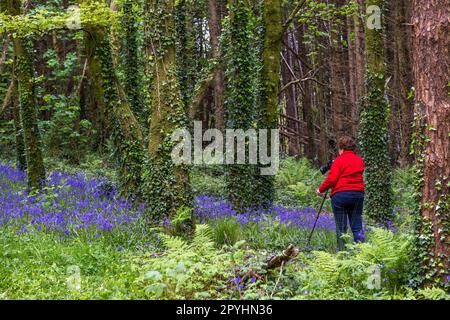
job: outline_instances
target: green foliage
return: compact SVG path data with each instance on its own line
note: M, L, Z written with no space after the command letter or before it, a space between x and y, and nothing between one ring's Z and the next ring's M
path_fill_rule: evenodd
M345 37L340 37L338 29L343 25L346 18L358 13L358 4L353 1L345 4L329 2L325 2L313 0L305 0L304 8L298 15L298 22L307 26L303 39L304 44L308 46L311 50L309 54L312 59L315 59L319 52L321 46L320 42L324 40L328 42L331 37L333 41L341 41L344 46L347 46Z
M41 107L41 110L49 111L53 114L50 120L40 122L43 134L43 141L46 147L52 156L58 157L69 160L73 163L78 163L87 151L88 144L87 137L87 133L92 124L86 119L80 121L80 108L79 103L72 98L61 95L45 95L43 98L45 105Z
M4 248L0 257L0 298L5 299L127 299L139 297L139 291L133 288L133 282L139 275L139 269L132 269L132 264L126 251L120 251L101 239L89 241L75 240L60 240L52 235L41 233L34 234L26 233L19 235L3 226L0 230L0 238ZM68 284L77 268L80 272L80 288L70 287Z
M168 236L163 236L165 246L168 248L161 256L146 258L143 262L141 268L146 271L138 280L145 290L146 297L152 299L204 299L217 297L219 291L233 275L232 268L243 260L244 253L241 249L235 248L225 251L216 249L213 240L212 230L207 225L197 225L194 239L189 243L179 238Z
M140 51L139 35L141 31L138 21L138 15L143 13L135 1L125 0L122 5L121 24L121 35L123 35L122 44L121 63L124 73L124 77L123 82L128 101L132 110L142 127L146 127L148 116L145 111L144 101L141 92L143 91L142 84L143 77L142 73Z
M412 210L414 210L416 204L415 193L414 181L415 177L414 166L410 166L405 168L396 168L393 173L393 192L394 196L393 201L394 207L402 210L406 213L411 213Z
M193 209L186 207L180 207L171 222L172 226L174 227L175 235L179 236L190 237L192 236L195 229L193 214Z
M449 238L450 226L448 216L450 211L449 204L450 202L448 194L442 193L437 203L423 203L425 154L426 146L428 142L425 133L428 126L426 117L423 111L423 104L420 103L416 105L416 111L414 115L413 130L411 148L411 154L414 154L415 159L414 172L414 184L415 190L414 194L415 204L413 216L414 218L414 233L415 237L414 256L417 257L414 270L413 284L416 286L436 286L448 289L449 285L449 271L444 267L449 258L444 254L436 255L435 250L436 246L434 225L429 216L423 213L424 209L435 205L436 217L440 220L439 233L442 242L449 246L449 242L444 240ZM435 188L439 191L442 187L442 182L439 180L435 182Z
M26 37L34 35L41 36L46 34L51 31L67 29L68 23L73 16L71 12L44 8L40 8L25 15L12 15L0 12L0 34L7 33L13 33L17 37ZM110 26L116 19L114 14L105 3L97 1L84 1L78 4L81 24L84 28L95 27L103 27Z
M226 90L225 106L227 111L226 128L247 130L256 127L255 109L257 90L257 80L255 66L257 66L257 55L254 44L256 39L254 31L257 24L257 20L248 4L244 1L235 1L229 8L230 15L224 22L224 33L222 41L225 45L224 52L226 59L225 73L228 83ZM234 207L238 210L254 206L258 203L258 195L249 191L254 187L257 166L248 164L226 166L226 172L227 194ZM246 163L248 163L248 156L246 156Z
M22 124L26 158L27 162L27 169L28 185L29 189L38 190L45 184L45 171L41 147L41 138L38 126L37 111L35 98L35 87L33 81L33 69L31 57L31 42L27 39L16 39L14 44L15 48L16 62L16 67L20 107L20 116Z
M281 164L280 169L276 177L276 198L279 203L286 203L303 207L316 207L320 204L321 198L317 197L315 190L316 190L324 178L318 169L314 167L308 159L304 158L298 160L291 158L289 158L282 161ZM326 204L326 209L331 211L329 200Z
M419 298L422 298L426 300L450 300L450 295L440 288L432 287L433 288L429 288L419 289L417 293L418 293Z
M378 85L379 81L375 81L374 77L382 77L382 75L375 75L367 71L366 76L366 94L363 100L363 105L360 117L359 139L365 162L365 192L366 196L365 207L365 211L370 219L375 222L384 224L393 219L392 200L393 196L392 191L392 170L388 150L387 118L389 106L384 94L384 81L382 81L382 86Z
M224 245L229 245L233 246L237 242L243 239L243 232L241 224L233 217L228 218L218 219L212 222L212 227L214 238L215 243L221 247Z
M15 146L14 131L14 125L13 121L7 121L3 120L1 121L0 122L0 151L3 160L8 159L13 159L15 154L14 153Z
M268 222L261 225L251 223L247 224L243 229L244 238L253 249L264 250L275 252L286 249L289 244L294 244L302 248L306 245L310 230L304 228L300 228L296 226L288 226L288 225L275 222ZM318 250L324 250L330 252L335 252L336 243L336 239L334 231L316 229L313 237L311 241L311 247L315 248Z
M214 169L195 166L191 171L190 180L191 187L193 195L205 194L209 195L224 196L225 192L226 185L223 176L223 168L214 168Z
M177 77L176 45L175 4L174 0L163 3L153 3L148 20L150 33L149 37L152 44L152 56L151 67L152 74L150 124L150 141L148 151L149 155L144 176L144 192L153 214L157 217L167 216L171 218L177 212L178 208L185 206L189 207L192 201L189 185L189 168L186 164L177 165L173 163L171 154L175 145L172 139L172 133L178 129L187 129L187 116L182 97L179 81Z
M384 229L375 229L368 233L368 241L364 243L359 243L348 245L348 250L335 254L319 251L312 252L312 256L301 255L299 264L290 266L289 272L298 272L297 279L301 284L297 291L296 298L303 299L387 299L404 295L409 292L407 287L411 262L412 237L401 234L394 234Z
M141 196L141 184L142 174L145 157L142 133L139 124L131 110L127 102L124 94L118 82L114 66L112 62L112 52L110 40L108 34L100 34L98 40L102 44L96 48L101 64L101 73L104 98L110 121L111 138L113 142L113 155L117 162L119 169L119 175L120 187L124 193L133 194L137 196Z

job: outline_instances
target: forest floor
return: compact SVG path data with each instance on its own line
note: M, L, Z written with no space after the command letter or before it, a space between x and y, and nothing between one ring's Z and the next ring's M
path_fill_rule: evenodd
M363 244L349 244L347 251L335 253L334 218L328 213L324 213L319 220L312 242L313 252L305 251L306 240L314 220L315 212L313 208L295 203L274 206L270 211L253 210L239 215L214 191L196 195L194 209L197 225L195 238L189 241L170 235L170 221L151 219L145 205L121 197L110 180L83 172L69 173L54 170L49 174L46 188L42 194L27 194L26 189L26 175L4 162L0 167L0 237L3 247L0 257L0 299L188 299L228 298L233 299L315 299L319 298L366 299L440 297L443 293L438 290L416 292L411 287L411 236L406 222L393 226L390 230L367 228L367 242ZM266 263L269 258L285 249L291 242L300 248L300 254L282 270L267 270ZM212 176L199 178L197 172L197 187L201 189L205 179L216 179ZM316 200L301 199L304 203L314 205ZM300 193L296 182L293 195Z

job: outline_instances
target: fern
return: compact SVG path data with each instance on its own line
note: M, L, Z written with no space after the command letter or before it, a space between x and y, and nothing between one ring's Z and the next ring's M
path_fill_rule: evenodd
M332 254L325 252L313 252L311 256L303 256L306 267L301 271L300 281L302 285L299 292L306 294L311 298L340 299L349 299L372 298L376 299L393 297L400 290L407 291L405 287L407 283L409 273L411 245L411 238L407 236L393 233L384 229L373 229L368 235L368 242L348 245L348 251L344 251L337 254Z
M434 288L427 288L418 290L418 294L426 300L450 300L450 294L446 293L443 289L432 287Z
M206 298L218 293L216 288L222 286L222 284L233 276L233 269L236 262L236 257L243 257L243 254L237 254L238 249L233 248L234 251L225 251L216 249L213 239L213 233L210 227L206 225L196 225L195 232L192 241L188 241L179 237L162 234L161 237L167 249L163 255L146 260L142 267L144 271L142 275L137 281L144 287L149 299L167 298L170 299L188 299L200 297Z

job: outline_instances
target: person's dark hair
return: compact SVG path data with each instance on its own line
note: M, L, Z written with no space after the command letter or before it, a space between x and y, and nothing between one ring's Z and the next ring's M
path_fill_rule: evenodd
M343 136L341 137L340 137L338 142L338 146L340 150L349 150L353 151L355 148L355 142L353 138L348 136Z

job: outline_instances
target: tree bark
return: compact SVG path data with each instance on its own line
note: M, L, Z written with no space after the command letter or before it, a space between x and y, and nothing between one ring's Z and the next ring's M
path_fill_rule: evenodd
M176 129L187 129L187 117L177 73L175 39L176 41L175 16L175 0L150 4L150 14L149 23L153 31L149 36L150 45L153 57L152 74L150 127L148 152L149 162L145 175L145 194L155 215L161 217L166 216L173 217L180 208L190 205L191 200L189 190L189 173L187 165L174 165L171 154L174 143L171 139L171 135Z
M448 283L449 270L450 244L449 228L450 222L449 196L450 192L450 100L449 92L450 70L450 6L447 0L430 1L426 0L414 0L413 29L413 68L415 88L416 112L424 116L426 120L425 135L425 147L423 169L422 211L422 222L431 222L431 242L426 249L428 256L427 265L423 266L428 273L427 285ZM425 228L420 236L427 236Z
M26 39L15 37L13 38L14 48L14 52L16 59L16 67L20 105L20 116L22 124L27 164L28 183L28 187L33 190L40 189L45 185L45 171L43 158L41 148L41 142L40 133L38 128L37 109L37 105L35 99L35 89L33 76L31 51L30 44ZM17 0L8 0L7 9L11 15L19 15L21 11L21 2Z
M223 68L220 59L221 58L219 42L220 32L220 17L218 12L218 8L215 0L208 0L208 6L210 17L209 21L210 37L211 46L212 52L212 56L214 60L215 64L214 73L214 99L215 121L216 128L220 130L224 130L225 126L225 119L223 103L223 93L224 89L223 82Z
M281 51L283 31L282 18L282 0L265 0L263 4L263 15L264 35L262 57L261 86L260 105L260 113L261 117L259 127L262 129L278 129L278 119L279 115L278 108L279 84L280 79L281 57L280 53ZM258 181L259 193L263 207L272 203L274 195L274 176L261 176ZM271 151L271 142L269 136L268 147Z

